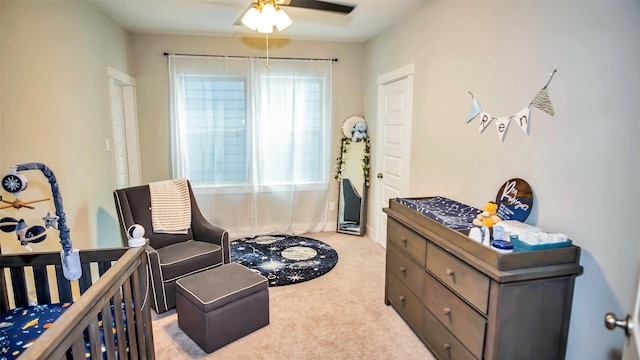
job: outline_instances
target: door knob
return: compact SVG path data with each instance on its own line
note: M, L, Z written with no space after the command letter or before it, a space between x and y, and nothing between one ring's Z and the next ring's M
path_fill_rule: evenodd
M383 178L383 174L382 173L378 173L377 176L378 179L382 179Z
M624 320L620 320L616 318L615 314L611 313L607 313L605 317L605 325L608 330L613 330L617 327L624 329L626 337L629 337L632 332L633 328L632 320L631 315L627 315L627 316Z

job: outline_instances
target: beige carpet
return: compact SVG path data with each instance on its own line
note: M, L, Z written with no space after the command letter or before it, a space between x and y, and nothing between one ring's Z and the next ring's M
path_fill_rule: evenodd
M210 354L204 353L178 326L175 310L158 315L152 311L156 358L161 359L321 359L383 359L387 360L434 359L430 352L392 308L384 304L384 282L385 250L368 238L339 234L332 232L322 232L303 235L326 242L335 248L339 257L337 265L328 273L318 278L298 284L269 288L270 300L270 324Z

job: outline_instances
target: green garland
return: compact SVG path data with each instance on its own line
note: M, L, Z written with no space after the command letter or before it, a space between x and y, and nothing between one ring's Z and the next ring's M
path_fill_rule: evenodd
M344 169L344 164L345 162L342 155L346 152L351 143L351 140L347 138L343 138L340 143L339 151L339 155L336 159L337 163L336 168L336 173L334 177L337 181L341 179L341 175Z
M365 140L365 147L362 162L363 160L363 166L362 164L365 186L369 187L368 186L370 185L369 181L370 171L370 139L368 136Z
M336 173L334 177L337 181L341 179L341 175L344 169L344 164L345 162L342 155L347 152L353 140L347 138L343 138L340 144L339 153L340 154L338 158L336 158ZM370 139L368 136L365 140L365 147L363 156L362 160L363 164L362 165L364 182L367 187L370 185L369 179L370 173Z

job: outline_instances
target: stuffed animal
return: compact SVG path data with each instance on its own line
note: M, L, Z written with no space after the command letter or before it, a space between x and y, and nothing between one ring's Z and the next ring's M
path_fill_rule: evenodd
M367 136L366 134L367 126L366 122L361 121L356 123L355 123L354 127L351 129L352 135L353 133L352 140L353 142L357 142L361 140L364 140Z
M498 205L494 202L488 202L483 209L483 212L477 215L477 217L473 220L472 224L480 227L485 226L489 228L493 227L493 225L501 221L500 217L496 215Z

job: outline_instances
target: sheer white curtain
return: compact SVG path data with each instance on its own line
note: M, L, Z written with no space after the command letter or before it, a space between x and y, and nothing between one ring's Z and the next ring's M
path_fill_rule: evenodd
M324 229L326 221L331 164L330 155L332 72L331 61L291 60L270 59L270 70L266 70L266 61L262 59L214 57L192 57L169 55L169 66L173 176L188 178L192 183L200 208L209 220L225 228L235 237L259 234L280 233L296 234Z

